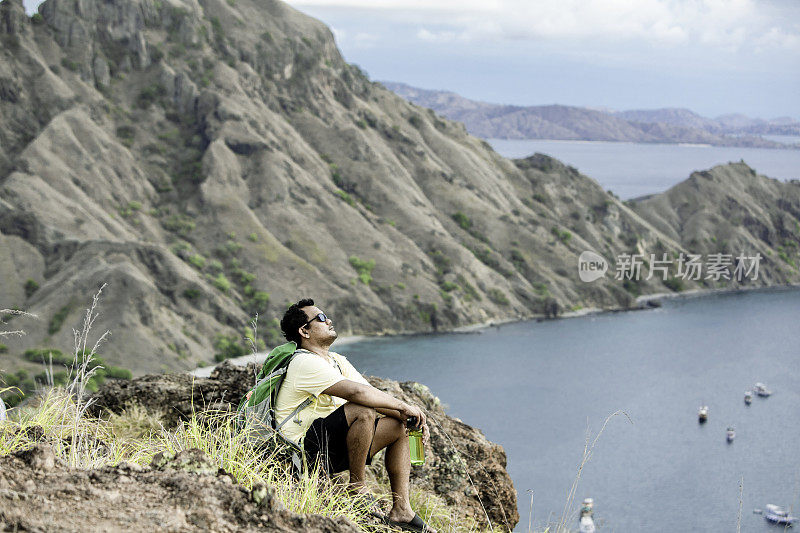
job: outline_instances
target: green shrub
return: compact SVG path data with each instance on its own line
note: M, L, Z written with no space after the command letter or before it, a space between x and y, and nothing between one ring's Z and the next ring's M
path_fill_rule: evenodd
M213 346L217 351L214 356L214 359L219 362L229 358L239 357L248 353L247 349L239 344L237 337L218 334L215 339Z
M61 61L61 65L68 69L69 70L75 72L79 71L80 67L80 63L74 61L67 58L63 58Z
M555 225L551 229L551 233L564 244L567 244L570 240L572 236L570 232L566 230L560 230Z
M67 317L72 307L68 304L61 308L52 318L48 327L48 334L52 335L60 331L64 321Z
M4 344L0 344L0 354L9 352L8 351L8 347Z
M240 251L243 246L239 243L233 240L227 240L224 248L226 255L234 255Z
M73 355L69 355L63 354L59 349L46 348L42 349L29 349L24 352L23 357L26 360L34 363L45 364L49 364L52 356L52 363L66 366L70 366L74 361Z
M464 301L470 301L474 300L479 301L483 301L479 293L460 273L457 277L458 284L463 288L464 294Z
M436 268L438 275L443 275L451 271L451 262L450 258L445 255L442 251L437 249L438 250L430 251L428 252Z
M548 203L547 199L543 194L539 193L534 193L532 196L533 200L541 204L543 204L547 205Z
M262 291L254 291L246 306L248 313L253 314L257 312L262 313L266 310L270 299L269 293Z
M223 266L221 262L219 260L213 259L215 260L211 260L208 264L209 268L212 272L220 272L223 270Z
M496 288L492 288L487 291L487 295L492 302L499 305L506 306L510 303L506 295L500 290Z
M132 372L128 369L120 367L109 366L106 370L107 377L118 379L124 379L128 380L132 378Z
M363 284L368 285L372 280L371 273L375 266L375 261L371 259L366 261L360 259L356 256L351 256L349 259L350 264L356 271L360 280Z
M194 230L196 226L195 222L189 216L182 214L173 214L165 220L161 221L162 226L167 230L175 233L186 238L190 232Z
M674 292L679 292L684 290L684 286L683 279L675 277L666 279L662 283L668 288Z
M158 101L166 95L166 88L159 84L154 84L142 89L142 90L137 97L136 104L140 109L146 109Z
M29 278L25 283L24 287L26 295L28 298L34 294L39 288L39 284L33 279Z
M417 129L421 128L422 124L422 120L419 115L415 114L412 114L412 115L408 117L408 121L413 127Z
M202 255L198 254L194 254L188 257L188 261L191 265L200 270L204 268L206 263L206 259Z
M505 277L509 277L511 273L502 267L498 259L493 255L491 250L487 247L471 250L476 258Z
M349 205L353 207L355 207L356 204L352 197L346 192L342 190L337 190L335 193L344 201Z
M246 271L239 268L236 272L237 277L238 275L240 285L248 285L253 282L256 278L255 274Z
M447 281L445 281L440 284L440 288L445 292L451 292L459 288L459 285L453 282Z
M191 251L192 247L188 242L181 240L171 246L171 251L176 255L183 258Z
M230 281L226 278L224 274L220 272L217 277L212 280L212 284L219 290L223 292L227 292L230 288Z
M201 293L199 289L193 288L189 288L183 291L183 296L187 298L188 299L193 300L199 297Z
M248 240L250 240L252 242L256 242L258 241L258 237L256 233L254 232L248 235Z
M36 13L32 15L31 20L33 24L40 24L44 23L44 21L43 17L40 13Z
M459 211L451 215L451 218L463 229L467 231L472 227L472 222L467 215Z
M133 144L135 137L135 130L132 126L126 125L121 125L116 130L116 135L122 142L125 146L130 148Z

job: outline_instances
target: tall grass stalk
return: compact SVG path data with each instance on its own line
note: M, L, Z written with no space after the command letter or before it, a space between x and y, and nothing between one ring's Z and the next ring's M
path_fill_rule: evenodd
M554 533L565 533L571 530L566 526L567 522L576 518L573 513L568 513L568 510L572 508L577 487L579 481L584 467L591 457L594 447L611 419L619 415L624 415L632 425L633 421L625 411L618 410L607 417L602 425L600 430L590 444L590 434L587 426L586 440L582 457L575 477L568 493L564 508Z
M85 414L92 401L85 399L87 384L101 366L92 364L98 348L111 332L107 331L100 336L89 351L87 350L89 335L95 321L99 317L99 313L95 312L100 296L106 286L105 282L93 297L91 305L86 311L81 330L73 329L74 344L73 377L66 390L68 395L74 399L74 408L71 413L73 417L72 431L72 441L68 462L72 466L79 466L81 459L81 455L92 449L90 442L85 442L86 434L80 431L81 421L85 419Z
M27 312L15 309L0 309L0 317L3 317L7 315L16 316L23 316L36 319L39 316ZM11 336L21 337L27 334L24 330L12 330L10 331L0 331L0 338L13 337ZM4 325L8 323L1 318L0 318L0 324Z

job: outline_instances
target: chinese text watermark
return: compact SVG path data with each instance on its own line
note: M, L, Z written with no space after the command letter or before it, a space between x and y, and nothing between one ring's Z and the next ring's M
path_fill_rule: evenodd
M671 279L680 279L689 281L710 280L716 281L725 280L757 280L762 257L759 252L752 255L715 253L703 255L699 254L682 253L677 257L673 257L669 254L632 254L624 253L617 256L614 268L614 279L619 280L648 280L655 278L664 281ZM578 258L578 268L580 279L585 282L592 282L604 276L609 267L608 262L600 255L591 251L584 251Z

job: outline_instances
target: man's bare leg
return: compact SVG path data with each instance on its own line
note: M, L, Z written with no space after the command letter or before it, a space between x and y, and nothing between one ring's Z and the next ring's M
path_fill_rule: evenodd
M354 492L364 492L364 481L367 457L370 452L370 446L375 435L375 421L378 413L372 408L347 402L345 406L345 413L349 428L347 435L347 443L350 477L350 490ZM373 447L372 454L377 450Z
M363 491L367 454L373 455L386 447L385 462L392 492L393 504L387 516L391 520L397 522L409 522L415 515L410 503L410 460L409 443L404 424L396 419L388 417L382 418L375 424L375 410L359 405L349 403L344 406L350 428L347 437L348 453L350 464L350 486L353 491Z
M387 516L391 520L399 522L406 522L411 520L415 514L410 504L409 495L410 457L408 438L403 423L393 418L386 417L379 420L376 430L372 452L374 453L386 447L385 462L392 492L393 505Z

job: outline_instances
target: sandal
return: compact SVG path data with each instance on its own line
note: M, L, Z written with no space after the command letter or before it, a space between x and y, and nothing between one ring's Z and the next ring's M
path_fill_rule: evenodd
M427 533L433 531L422 519L418 514L416 514L409 522L399 522L391 520L387 517L382 518L384 523L390 526L397 527L404 531L410 531L422 533Z

